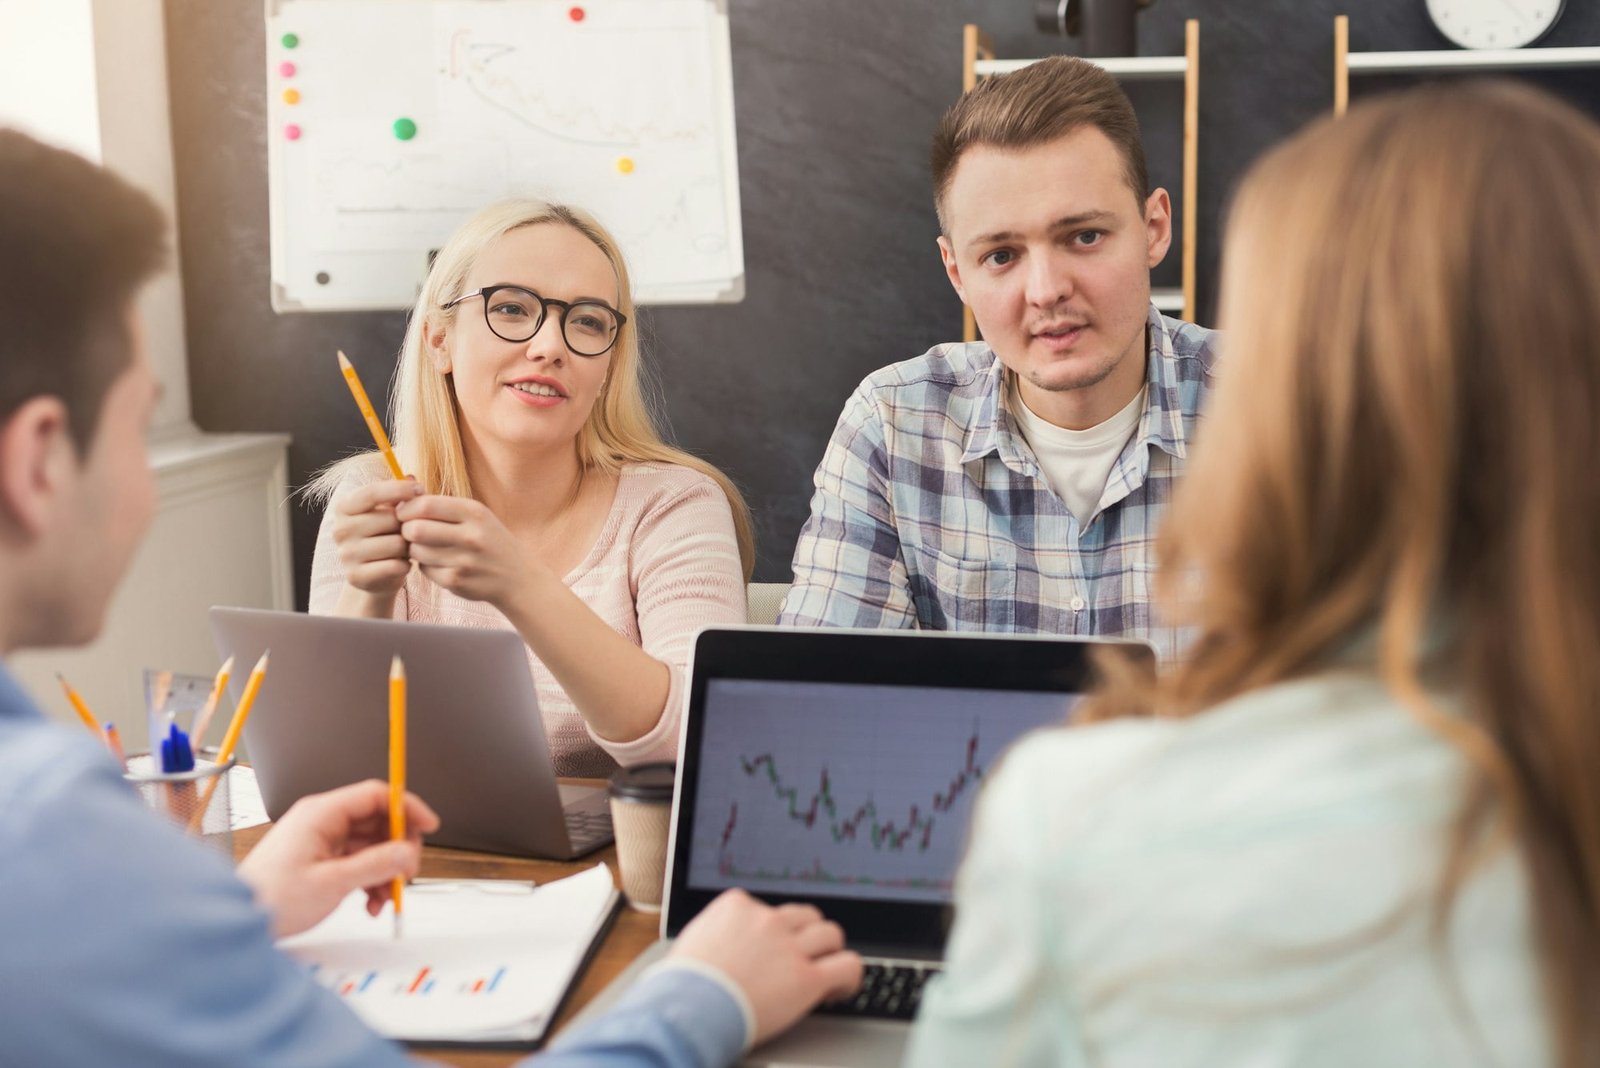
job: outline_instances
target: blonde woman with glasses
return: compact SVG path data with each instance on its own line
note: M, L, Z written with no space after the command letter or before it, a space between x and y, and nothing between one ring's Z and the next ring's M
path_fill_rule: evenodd
M353 457L323 472L309 489L328 502L312 566L312 612L515 629L527 643L545 724L559 774L597 777L620 765L674 758L683 673L694 633L703 626L745 621L744 583L754 557L748 511L733 484L714 467L662 442L646 400L636 322L626 267L613 238L591 217L575 208L514 200L489 207L460 228L437 256L410 319L396 374L393 443L408 480L392 480L376 453Z
M1598 1066L1600 1055L1600 484L1591 468L1600 450L1600 127L1570 107L1528 88L1492 83L1410 91L1317 123L1256 165L1232 206L1220 307L1226 354L1211 419L1163 529L1161 594L1198 629L1185 660L1154 680L1115 670L1072 727L1025 740L984 789L961 876L945 975L924 998L910 1065L1289 1066Z

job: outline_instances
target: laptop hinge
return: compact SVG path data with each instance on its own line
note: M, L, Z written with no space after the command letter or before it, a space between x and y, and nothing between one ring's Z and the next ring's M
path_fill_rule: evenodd
M849 948L854 950L864 958L874 962L904 963L924 965L942 963L942 948L931 950L925 947L864 942L851 942Z

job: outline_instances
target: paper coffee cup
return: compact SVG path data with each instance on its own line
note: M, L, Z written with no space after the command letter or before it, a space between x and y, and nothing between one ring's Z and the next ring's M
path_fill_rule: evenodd
M624 894L632 907L645 911L660 911L663 896L675 769L672 763L655 763L620 769L611 777L609 788L610 808Z

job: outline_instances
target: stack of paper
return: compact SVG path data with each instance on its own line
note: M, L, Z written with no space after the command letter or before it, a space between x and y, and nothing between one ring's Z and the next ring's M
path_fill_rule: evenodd
M532 1044L541 1040L594 942L604 931L618 901L610 871L603 863L583 873L537 887L530 883L492 880L418 880L407 889L404 901L404 937L395 940L390 915L368 916L363 892L350 895L326 921L310 931L281 941L282 948L311 967L316 980L339 996L375 1030L399 1040L430 1043Z

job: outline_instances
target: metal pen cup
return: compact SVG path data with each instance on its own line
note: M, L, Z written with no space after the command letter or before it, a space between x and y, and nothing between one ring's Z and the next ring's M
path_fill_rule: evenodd
M129 757L124 773L124 779L133 786L146 805L190 833L197 835L232 857L232 802L229 772L237 762L231 758L223 764L198 759L194 769L185 772L161 773L149 753L138 753Z

